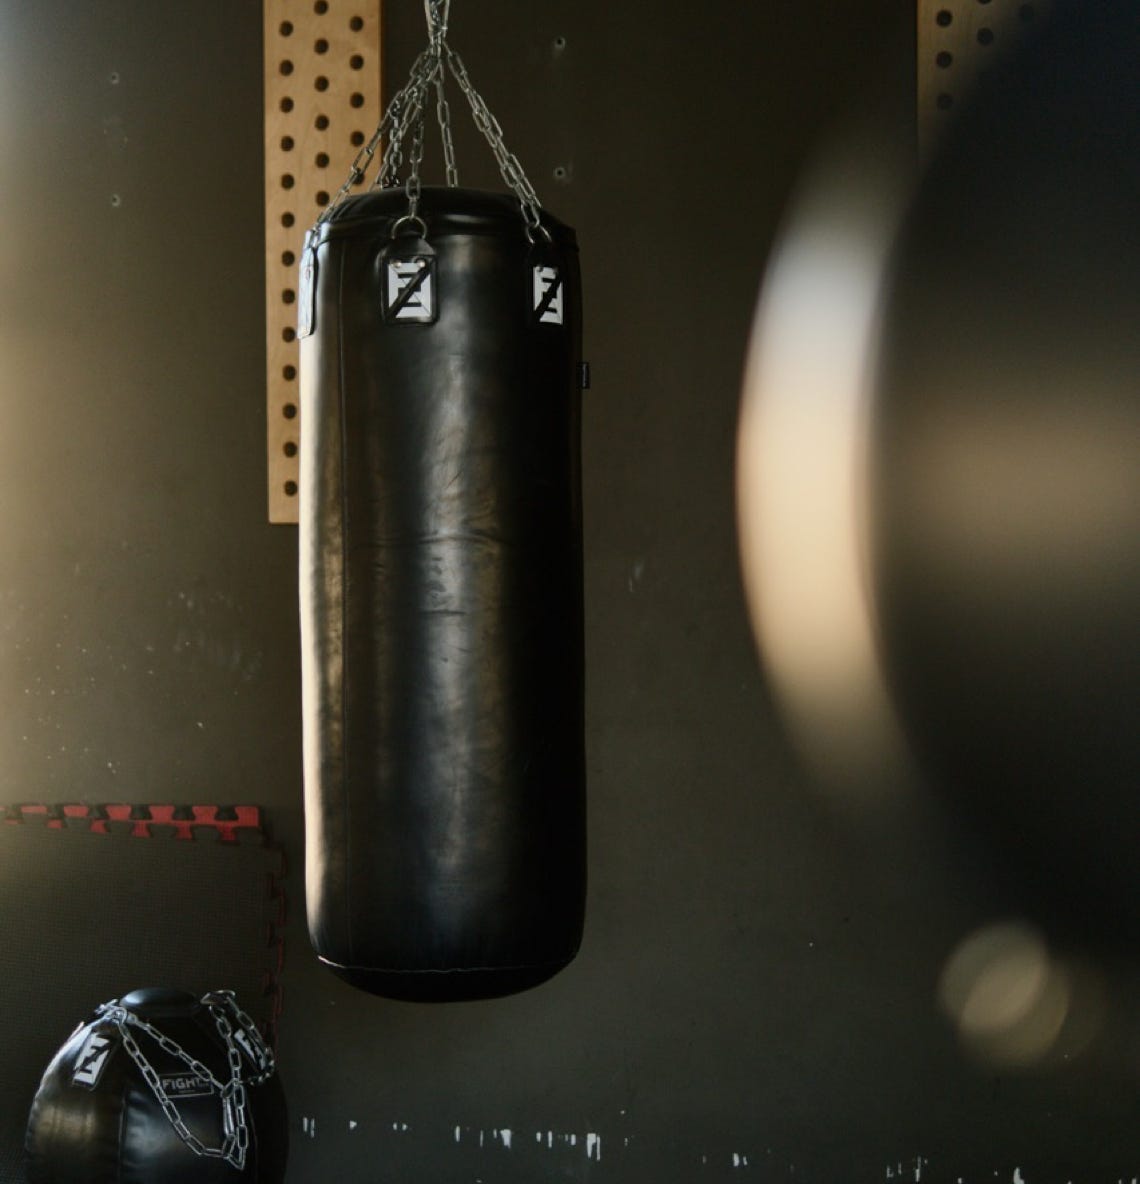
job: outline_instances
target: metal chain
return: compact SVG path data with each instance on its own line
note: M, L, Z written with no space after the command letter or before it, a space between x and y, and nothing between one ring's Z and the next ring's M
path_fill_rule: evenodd
M449 46L445 46L450 71L468 100L476 126L488 142L497 161L502 178L518 199L527 225L528 238L537 230L549 241L549 232L541 224L539 213L541 203L515 154L507 149L501 126L473 85L460 58Z
M459 177L456 161L452 133L450 108L445 94L444 77L442 69L436 78L437 114L443 148L447 187L458 187Z
M451 112L445 92L446 75L450 72L468 101L476 127L489 143L504 182L519 201L527 237L533 243L536 232L550 242L550 232L541 224L541 202L516 155L507 148L501 126L473 85L462 61L446 41L451 0L423 0L429 33L429 45L415 60L407 83L391 100L370 140L361 148L353 162L348 177L318 219L317 225L323 224L363 178L387 132L388 139L372 189L399 185L398 174L404 160L405 140L410 130L409 174L403 186L409 202L406 218L416 222L422 186L420 172L424 151L424 125L428 90L435 88L436 114L441 136L447 185L452 188L460 184L452 133Z
M115 1000L96 1008L96 1016L107 1020L115 1026L124 1047L141 1073L175 1132L196 1156L211 1158L221 1158L239 1171L243 1170L249 1146L249 1122L246 1087L264 1084L275 1072L274 1056L249 1016L239 1008L232 991L219 991L208 994L202 1001L208 1008L226 1048L229 1082L222 1083L208 1067L181 1048L174 1040ZM178 1061L219 1096L222 1103L223 1142L220 1147L209 1147L189 1129L173 1101L166 1092L158 1073L132 1035L131 1027L145 1034L165 1053ZM249 1078L244 1077L242 1051L258 1072Z

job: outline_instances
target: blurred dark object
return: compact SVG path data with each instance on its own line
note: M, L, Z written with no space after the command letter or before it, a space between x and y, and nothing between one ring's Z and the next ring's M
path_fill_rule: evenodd
M1078 936L1132 942L1140 932L1140 765L1135 714L1140 667L1136 617L1140 590L1140 480L1137 393L1140 365L1140 6L1109 0L1060 10L978 87L940 137L899 237L886 285L879 369L871 423L870 491L871 597L886 681L917 762L967 827L988 845L1031 911Z

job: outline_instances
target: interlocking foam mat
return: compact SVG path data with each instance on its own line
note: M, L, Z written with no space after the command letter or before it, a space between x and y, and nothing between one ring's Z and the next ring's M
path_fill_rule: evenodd
M257 807L106 805L0 806L0 1182L23 1184L22 1145L28 1109L46 1064L64 1039L98 1004L145 986L172 986L200 994L214 988L229 988L272 1042L279 1013L284 909L282 855L267 840Z

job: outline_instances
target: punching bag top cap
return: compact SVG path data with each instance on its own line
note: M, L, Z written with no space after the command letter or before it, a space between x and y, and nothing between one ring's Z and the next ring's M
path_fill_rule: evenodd
M170 988L141 988L123 996L120 1001L122 1005L137 1015L148 1020L173 1017L183 1017L191 1014L199 1009L201 1003L194 995L182 990Z
M501 235L515 225L520 238L524 237L526 224L517 198L510 194L453 187L425 187L421 191L416 215L426 223L429 241L441 234L488 234ZM329 212L328 218L314 229L315 242L320 242L335 237L350 236L363 230L374 234L378 219L393 223L408 214L408 200L403 188L376 189L348 197ZM540 214L541 224L557 244L576 247L575 231L544 211Z

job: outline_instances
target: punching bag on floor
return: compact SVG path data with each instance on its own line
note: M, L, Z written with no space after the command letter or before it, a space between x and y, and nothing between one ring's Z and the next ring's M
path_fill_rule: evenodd
M309 234L303 254L299 317L302 411L300 541L307 898L310 935L319 957L347 982L380 995L413 1000L469 999L510 993L540 983L571 961L580 942L584 901L584 785L578 269L574 233L525 199L447 187L392 186L382 172L379 189L338 199ZM434 81L431 59L403 93L414 97ZM435 27L435 70L453 56Z
M230 991L213 991L200 999L182 990L150 987L102 1004L64 1043L47 1067L31 1106L25 1140L27 1178L33 1184L281 1184L285 1176L288 1144L288 1120L284 1096L271 1051Z

